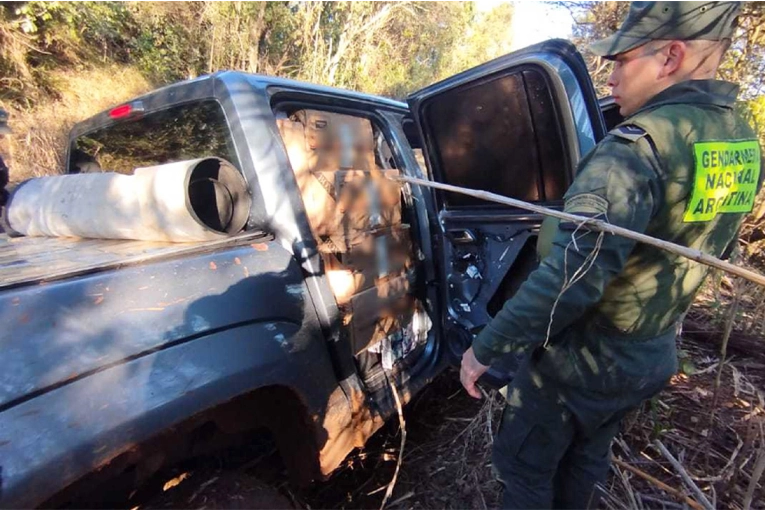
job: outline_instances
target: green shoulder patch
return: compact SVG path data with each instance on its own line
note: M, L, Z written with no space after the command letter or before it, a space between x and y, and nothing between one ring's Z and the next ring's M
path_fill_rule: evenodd
M589 217L604 216L607 212L609 203L604 197L591 193L581 193L567 199L564 206L564 212Z
M713 219L720 213L747 213L752 211L759 181L761 169L760 147L757 140L746 140L744 141L714 141L698 142L694 143L695 173L692 185L693 186L683 219L684 222L705 222Z
M613 129L609 133L621 138L625 139L631 142L636 142L641 138L647 135L646 130L638 126L634 125L622 125Z
M609 203L604 197L591 193L582 193L566 199L564 207L564 212L590 218L607 219L607 214ZM577 223L569 221L563 220L559 223L559 228L565 230L572 230L578 227Z

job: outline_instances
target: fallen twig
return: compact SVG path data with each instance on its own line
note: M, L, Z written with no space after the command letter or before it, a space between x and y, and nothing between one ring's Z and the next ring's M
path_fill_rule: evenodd
M624 469L625 469L651 483L660 489L681 499L691 507L696 510L705 510L703 506L685 494L661 481L649 474L625 462L618 459L613 459L613 463Z
M392 502L391 502L390 506L394 506L397 504L409 499L415 495L415 491L410 491L398 498Z
M444 419L445 421L456 422L465 422L469 423L473 422L476 418L458 417L445 417Z
M489 405L489 400L485 398L483 402L482 406L478 413L471 419L466 427L452 439L451 443L454 444L465 434L473 431L476 427L480 426L481 417L485 411L486 406Z
M638 501L636 498L635 493L630 482L628 477L624 472L614 468L615 472L619 475L619 479L629 499L630 507L634 509L638 508Z
M367 496L371 496L378 493L384 491L382 490L386 490L389 485L390 484L386 484L379 487L378 488L371 491L366 494Z
M650 245L714 268L736 275L759 285L765 287L765 276L753 271L734 265L703 252L643 234L596 219L567 213L489 192L472 189L434 182L429 180L403 176L399 176L392 179L413 184L448 191L478 198L484 200L511 206L583 225L590 229L617 235Z
M765 445L764 438L761 431L761 443L759 448L756 462L745 496L743 506L743 510L749 510L753 499L753 496L759 481L765 470Z
M668 508L680 510L685 510L687 507L683 505L669 501L662 500L662 499L646 495L641 494L640 497L643 500L650 503L656 503L660 504L664 509ZM651 506L655 509L656 507Z
M395 472L389 484L379 510L383 510L394 489L404 456L404 450L406 442L406 428L401 401L396 388L392 376L389 380L390 387L392 391L396 405L399 419L401 438L400 447Z
M191 503L203 490L205 488L215 482L220 478L216 476L210 479L199 485L199 486L187 501L187 503Z
M724 480L731 476L728 472L734 465L735 460L742 448L745 443L738 437L738 443L732 454L730 458L723 468L720 470L721 474L717 476L707 477L698 477L692 476L692 479L698 482L716 482Z
M479 387L481 392L488 403L488 408L486 412L487 420L487 435L489 444L493 446L493 428L492 424L493 404L494 400L493 395L488 394L484 389Z
M703 369L693 372L693 374L691 375L697 376L705 374L714 370L722 363L718 361L713 363L707 367Z
M701 490L693 481L685 469L658 439L653 442L663 455L672 465L681 477L681 478L686 485L694 494L701 505L707 510L714 510L714 508Z
M488 510L487 504L485 499L481 490L481 487L476 473L474 470L473 475L473 477L476 490L480 498L482 505L483 510Z

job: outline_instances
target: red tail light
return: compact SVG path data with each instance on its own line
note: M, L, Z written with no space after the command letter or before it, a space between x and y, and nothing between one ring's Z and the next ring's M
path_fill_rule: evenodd
M109 113L110 118L114 119L118 119L122 118L127 117L131 114L132 110L132 106L129 104L125 104L127 105L122 105L111 110Z
M141 101L134 101L134 102L126 104L116 107L109 111L109 117L112 119L122 119L130 117L139 116L144 112L143 105Z

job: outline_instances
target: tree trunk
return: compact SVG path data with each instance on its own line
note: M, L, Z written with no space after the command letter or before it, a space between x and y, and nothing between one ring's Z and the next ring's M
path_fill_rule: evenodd
M255 24L251 27L250 32L249 67L249 72L256 73L259 71L260 65L260 45L265 27L264 25L267 2L259 2L258 13Z

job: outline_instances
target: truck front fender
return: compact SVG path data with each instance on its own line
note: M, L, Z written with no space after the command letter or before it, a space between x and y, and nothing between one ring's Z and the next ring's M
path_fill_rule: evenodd
M125 452L197 414L260 388L276 385L289 386L304 404L308 416L323 416L329 396L337 387L324 346L313 332L294 323L274 321L244 325L210 334L104 370L29 400L0 414L0 463L2 478L0 501L4 507L32 507ZM259 413L259 409L239 408L238 413Z

